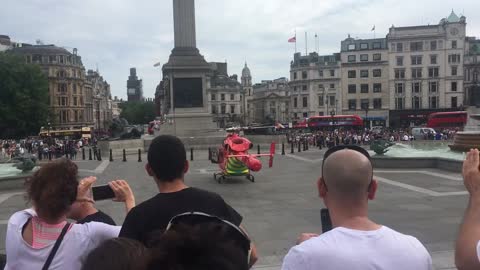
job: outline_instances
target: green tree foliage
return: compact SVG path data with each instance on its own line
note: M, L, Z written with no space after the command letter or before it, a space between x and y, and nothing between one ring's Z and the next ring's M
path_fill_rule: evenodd
M125 119L131 124L146 124L151 121L155 119L156 116L155 111L155 102L125 102L120 104L121 112L120 117Z
M50 114L49 105L48 80L42 71L39 66L25 63L21 57L5 53L0 53L0 138L22 138L29 135L38 135L41 126L45 125Z

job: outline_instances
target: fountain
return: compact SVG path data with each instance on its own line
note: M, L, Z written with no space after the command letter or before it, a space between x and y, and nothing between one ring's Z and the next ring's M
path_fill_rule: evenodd
M480 148L480 130L479 126L480 122L480 114L478 114L478 110L476 106L470 106L467 111L469 118L465 127L465 131L459 132L458 131L454 138L453 144L449 146L452 151L466 152L473 148Z
M34 171L40 168L36 164L36 157L32 155L26 154L25 155L21 155L12 159L6 160L0 163L0 189L23 188L24 179L32 175Z

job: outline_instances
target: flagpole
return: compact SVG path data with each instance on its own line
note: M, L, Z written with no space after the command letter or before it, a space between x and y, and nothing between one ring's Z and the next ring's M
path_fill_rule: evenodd
M296 32L296 28L295 30L295 53L297 53L297 43Z
M308 55L308 48L307 45L308 47L307 32L305 32L305 33L305 55Z

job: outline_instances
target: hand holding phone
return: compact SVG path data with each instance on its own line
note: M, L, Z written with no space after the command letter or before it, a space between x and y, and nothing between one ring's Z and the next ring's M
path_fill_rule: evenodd
M108 185L99 185L101 186L96 186L92 187L92 191L93 199L96 201L111 199L115 198L115 194L112 188Z

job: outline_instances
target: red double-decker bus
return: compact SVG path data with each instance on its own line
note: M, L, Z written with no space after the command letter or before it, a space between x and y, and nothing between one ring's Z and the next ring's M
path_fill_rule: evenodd
M336 115L334 116L315 116L308 118L307 123L309 128L314 130L319 129L326 129L334 127L342 127L349 128L358 129L362 128L364 124L363 120L360 116L356 115Z
M467 111L454 111L452 112L443 112L431 113L428 117L427 123L427 127L436 129L447 128L459 128L457 127L463 128L467 121Z

